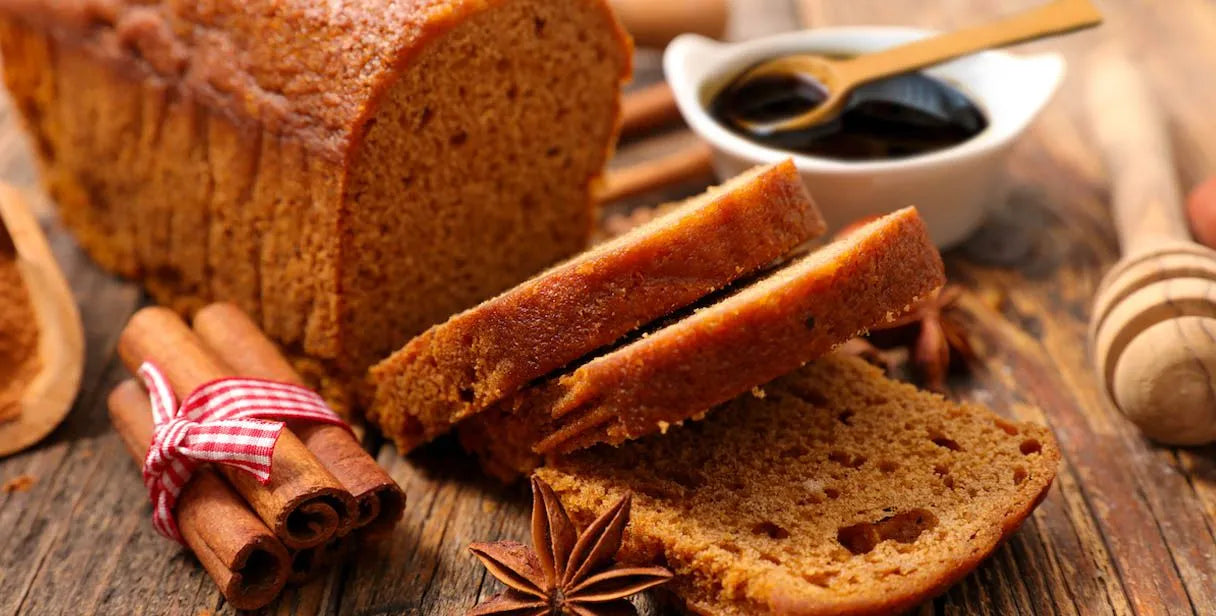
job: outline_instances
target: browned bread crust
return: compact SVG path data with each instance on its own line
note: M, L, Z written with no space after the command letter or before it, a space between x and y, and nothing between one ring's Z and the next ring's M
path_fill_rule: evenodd
M45 179L66 224L100 265L143 282L156 300L185 312L214 300L235 301L290 351L318 360L323 375L362 379L367 367L431 325L585 248L594 218L591 191L616 133L620 82L630 74L630 45L604 0L370 0L342 5L322 0L0 0L0 39L6 82L42 159Z
M477 413L544 376L597 349L607 346L640 326L687 305L771 263L801 243L824 232L824 225L791 160L757 168L686 202L667 215L589 251L424 332L370 371L378 386L369 416L404 452L447 431L453 423Z
M670 425L703 416L708 409L793 370L868 328L884 323L945 282L941 260L914 208L908 208L882 218L714 304L700 308L687 317L593 359L566 374L525 391L491 411L472 418L460 427L462 443L482 458L488 470L500 476L527 471L539 464L541 455L565 453L601 442L615 444L667 429Z
M0 11L10 19L38 29L85 51L91 58L137 81L155 80L181 98L192 99L214 112L299 138L309 147L337 160L360 138L366 116L376 109L372 103L403 66L430 41L496 1L380 1L347 6L339 11L327 10L325 2L305 1L242 0L235 2L148 2L144 0L0 0Z
M662 562L677 574L670 588L691 612L710 615L786 614L808 616L900 613L938 594L972 570L1018 527L1047 493L1061 455L1049 430L1035 425L1010 423L980 406L956 403L884 378L878 370L856 359L830 355L719 408L707 419L615 448L602 446L578 452L536 472L556 490L578 523L585 525L609 502L627 490L634 493L632 520L621 557L628 562Z

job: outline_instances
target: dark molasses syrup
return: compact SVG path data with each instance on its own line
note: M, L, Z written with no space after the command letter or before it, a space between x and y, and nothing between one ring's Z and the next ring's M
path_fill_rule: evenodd
M854 161L902 158L944 149L969 140L987 128L987 120L979 108L963 93L941 80L916 72L876 81L857 88L851 95L844 109L837 117L807 129L762 134L749 130L740 120L761 123L790 118L822 104L826 97L824 87L809 76L797 74L772 75L741 85L735 80L711 100L708 110L714 118L733 132L768 147L829 158Z

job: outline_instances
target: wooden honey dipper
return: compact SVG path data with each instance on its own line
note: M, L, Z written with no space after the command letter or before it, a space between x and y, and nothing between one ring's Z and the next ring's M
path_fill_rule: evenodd
M1173 445L1196 445L1216 441L1216 253L1192 241L1184 217L1165 122L1149 90L1127 59L1111 51L1100 51L1091 60L1086 105L1112 181L1112 212L1124 256L1104 277L1095 298L1090 331L1090 347L1098 379L1112 402L1150 438Z

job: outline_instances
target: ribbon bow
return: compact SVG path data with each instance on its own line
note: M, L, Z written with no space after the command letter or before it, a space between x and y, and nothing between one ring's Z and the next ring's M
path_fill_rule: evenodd
M179 542L183 541L175 519L174 509L182 488L187 484L196 468L203 463L226 464L250 473L263 484L268 483L271 473L274 447L284 427L283 420L309 420L348 427L315 392L293 384L254 378L227 378L209 382L196 389L178 407L176 398L164 375L154 364L145 361L137 372L149 391L155 426L154 437L143 464L143 478L153 505L153 524L162 535Z

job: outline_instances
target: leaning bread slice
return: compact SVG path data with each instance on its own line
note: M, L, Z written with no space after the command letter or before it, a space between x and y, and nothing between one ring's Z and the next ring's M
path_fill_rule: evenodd
M691 199L668 214L566 262L419 335L371 370L377 389L368 415L404 451L446 432L451 424L519 391L523 386L597 349L613 343L632 330L683 307L779 259L796 246L824 232L824 224L791 161L759 167Z
M565 374L531 388L460 426L463 446L479 455L488 471L503 478L535 468L544 454L563 453L602 442L615 444L665 429L670 425L703 415L708 409L794 369L869 328L884 323L945 282L941 259L914 207L881 218L713 304L699 309L678 321L595 358Z
M960 405L884 378L878 370L856 359L830 355L765 386L761 395L744 394L698 422L616 448L599 447L581 451L536 472L556 491L578 525L586 525L604 505L628 491L634 493L631 522L619 559L626 562L662 562L677 575L668 587L691 613L720 616L763 614L848 615L900 613L940 593L972 570L1018 527L1045 495L1055 475L1060 452L1048 430L1038 426L1012 423L977 405Z

